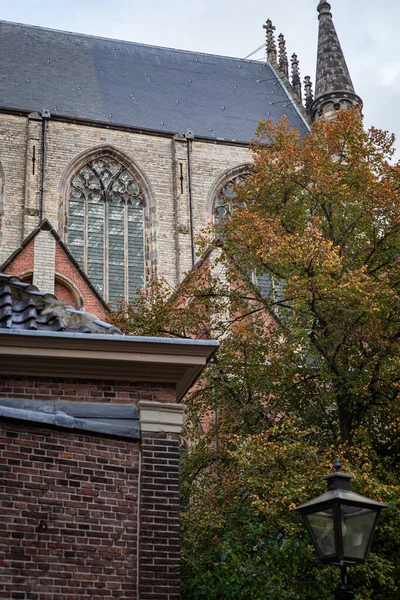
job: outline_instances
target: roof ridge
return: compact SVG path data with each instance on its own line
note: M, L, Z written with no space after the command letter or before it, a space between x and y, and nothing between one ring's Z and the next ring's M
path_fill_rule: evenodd
M88 38L114 42L148 48L171 51L184 54L190 54L223 59L236 61L240 62L260 64L260 60L243 59L243 58L204 52L193 50L187 50L179 48L174 48L166 46L162 46L133 41L90 34L65 30L37 25L22 23L0 19L0 24L4 24L39 30L73 36L79 36L84 38Z

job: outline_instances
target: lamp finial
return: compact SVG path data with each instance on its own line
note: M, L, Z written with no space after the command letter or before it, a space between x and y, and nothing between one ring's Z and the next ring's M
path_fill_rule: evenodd
M333 468L335 469L336 473L342 472L341 471L342 467L342 465L339 459L336 459L333 464Z

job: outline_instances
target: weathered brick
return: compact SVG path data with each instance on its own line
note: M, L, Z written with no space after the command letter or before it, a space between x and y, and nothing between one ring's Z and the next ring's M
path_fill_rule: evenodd
M0 484L0 596L9 600L16 589L24 598L76 600L115 598L137 600L136 589L140 589L140 600L169 600L179 598L180 571L179 534L179 488L178 484L179 438L176 434L144 433L140 442L90 433L85 434L39 425L3 420L0 426L0 468L3 475ZM126 382L6 377L0 378L0 397L49 400L70 399L96 401L95 392L115 403L135 403L143 395L157 402L160 396L175 400L174 386L149 384L130 384ZM140 521L139 557L136 554L138 516Z

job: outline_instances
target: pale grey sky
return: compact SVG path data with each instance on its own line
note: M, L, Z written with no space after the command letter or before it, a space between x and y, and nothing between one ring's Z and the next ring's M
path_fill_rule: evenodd
M0 19L151 44L239 57L244 57L264 42L264 32L262 25L268 17L272 19L277 31L285 34L290 54L295 51L299 56L302 76L309 74L315 79L315 61L317 38L317 0L205 0L109 0L8 0L0 0ZM400 101L400 59L398 55L400 11L400 3L393 0L331 0L335 22L357 93L363 98L367 126L371 124L395 132L400 141L400 116L397 111Z

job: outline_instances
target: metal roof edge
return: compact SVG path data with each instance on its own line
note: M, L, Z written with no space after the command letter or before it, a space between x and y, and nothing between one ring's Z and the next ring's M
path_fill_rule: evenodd
M30 331L24 330L12 330L0 329L0 337L5 335L26 338L40 338L59 339L82 340L86 340L90 342L98 341L117 342L135 344L158 344L168 346L186 346L191 347L218 348L220 344L215 340L205 340L186 338L168 338L140 336L133 336L114 334L112 335L92 333L91 334L70 332L40 331L34 330Z
M46 31L52 33L56 33L73 36L77 36L90 39L101 40L110 42L114 42L146 48L163 50L186 54L189 54L220 59L249 63L260 64L259 60L242 59L243 58L204 52L193 50L189 50L149 44L116 38L109 38L109 37L83 33L35 25L0 19L0 24L10 25L32 29Z
M104 380L158 383L175 386L177 402L181 400L199 377L219 347L219 342L210 340L200 340L168 338L157 338L94 334L78 334L74 333L12 330L0 330L0 371L1 375L47 377L84 380Z
M302 114L293 98L291 96L289 92L281 79L277 74L273 68L268 62L267 64L276 77L277 81L287 97L291 105L295 110L297 114L298 115L305 126L308 133L310 130L310 125L306 120Z

